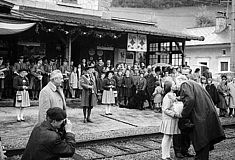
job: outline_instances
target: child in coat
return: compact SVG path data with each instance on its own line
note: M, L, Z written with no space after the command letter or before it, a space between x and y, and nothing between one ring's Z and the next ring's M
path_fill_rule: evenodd
M180 134L180 131L178 127L178 120L180 119L176 118L181 116L174 111L173 106L173 104L176 100L176 96L173 92L172 87L172 82L168 81L167 80L164 84L164 91L165 95L163 99L162 108L162 121L160 127L160 132L164 134L162 141L161 147L162 149L162 159L165 160L171 159L170 156L170 149L172 141L173 135L176 134Z
M163 91L162 86L161 88L160 83L158 80L156 83L156 87L154 93L153 92L154 102L154 109L156 109L156 112L161 112L162 97Z

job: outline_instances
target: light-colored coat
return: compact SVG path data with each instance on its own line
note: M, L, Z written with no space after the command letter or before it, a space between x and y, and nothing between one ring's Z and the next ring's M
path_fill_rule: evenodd
M51 82L49 82L41 91L39 97L39 107L38 122L43 122L46 118L46 111L50 108L54 107L58 107L63 109L66 110L66 103L64 94L62 88L59 87L58 91L55 89L57 89L55 85Z
M72 89L77 89L78 87L78 77L77 73L73 72L72 72L70 76L70 82Z
M230 95L230 100L229 107L231 108L235 108L235 83L232 82L228 84L229 91Z

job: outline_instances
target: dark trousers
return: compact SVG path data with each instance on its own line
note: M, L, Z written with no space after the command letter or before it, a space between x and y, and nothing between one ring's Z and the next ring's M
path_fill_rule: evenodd
M181 154L188 153L188 150L190 146L190 138L188 132L185 132L181 131L181 134L173 135L173 146L175 154L178 153L183 153Z
M210 146L209 144L207 145L203 148L201 150L197 151L196 152L195 160L209 160L209 156Z

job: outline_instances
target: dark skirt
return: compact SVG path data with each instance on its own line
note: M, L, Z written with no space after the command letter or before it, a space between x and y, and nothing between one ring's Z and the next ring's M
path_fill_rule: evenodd
M2 91L4 88L4 78L0 78L0 90Z
M69 82L69 80L64 80L63 85L63 89L66 90L70 89Z
M142 109L143 107L144 101L146 100L146 96L145 91L144 91L140 90L142 91L137 92L134 96L133 95L128 103L127 108L134 109Z
M127 87L123 88L123 97L132 97L133 93L132 94L133 90L132 88L125 88Z

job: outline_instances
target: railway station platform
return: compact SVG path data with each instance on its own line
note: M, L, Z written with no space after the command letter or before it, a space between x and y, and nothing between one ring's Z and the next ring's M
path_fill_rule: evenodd
M77 104L69 103L68 105L67 114L73 125L73 130L76 135L76 140L78 143L93 140L100 140L110 138L124 137L145 134L150 134L154 133L159 132L159 128L161 121L161 114L148 109L143 111L132 109L120 108L116 106L112 108L112 115L105 115L105 105L99 105L93 108L92 113L91 119L94 123L83 123L83 112L81 107ZM25 122L16 122L16 109L13 107L6 107L0 106L0 135L2 138L2 142L6 149L17 148L25 148L30 134L34 126L37 122L38 106L33 106L25 109ZM221 118L222 124L235 124L235 118Z

